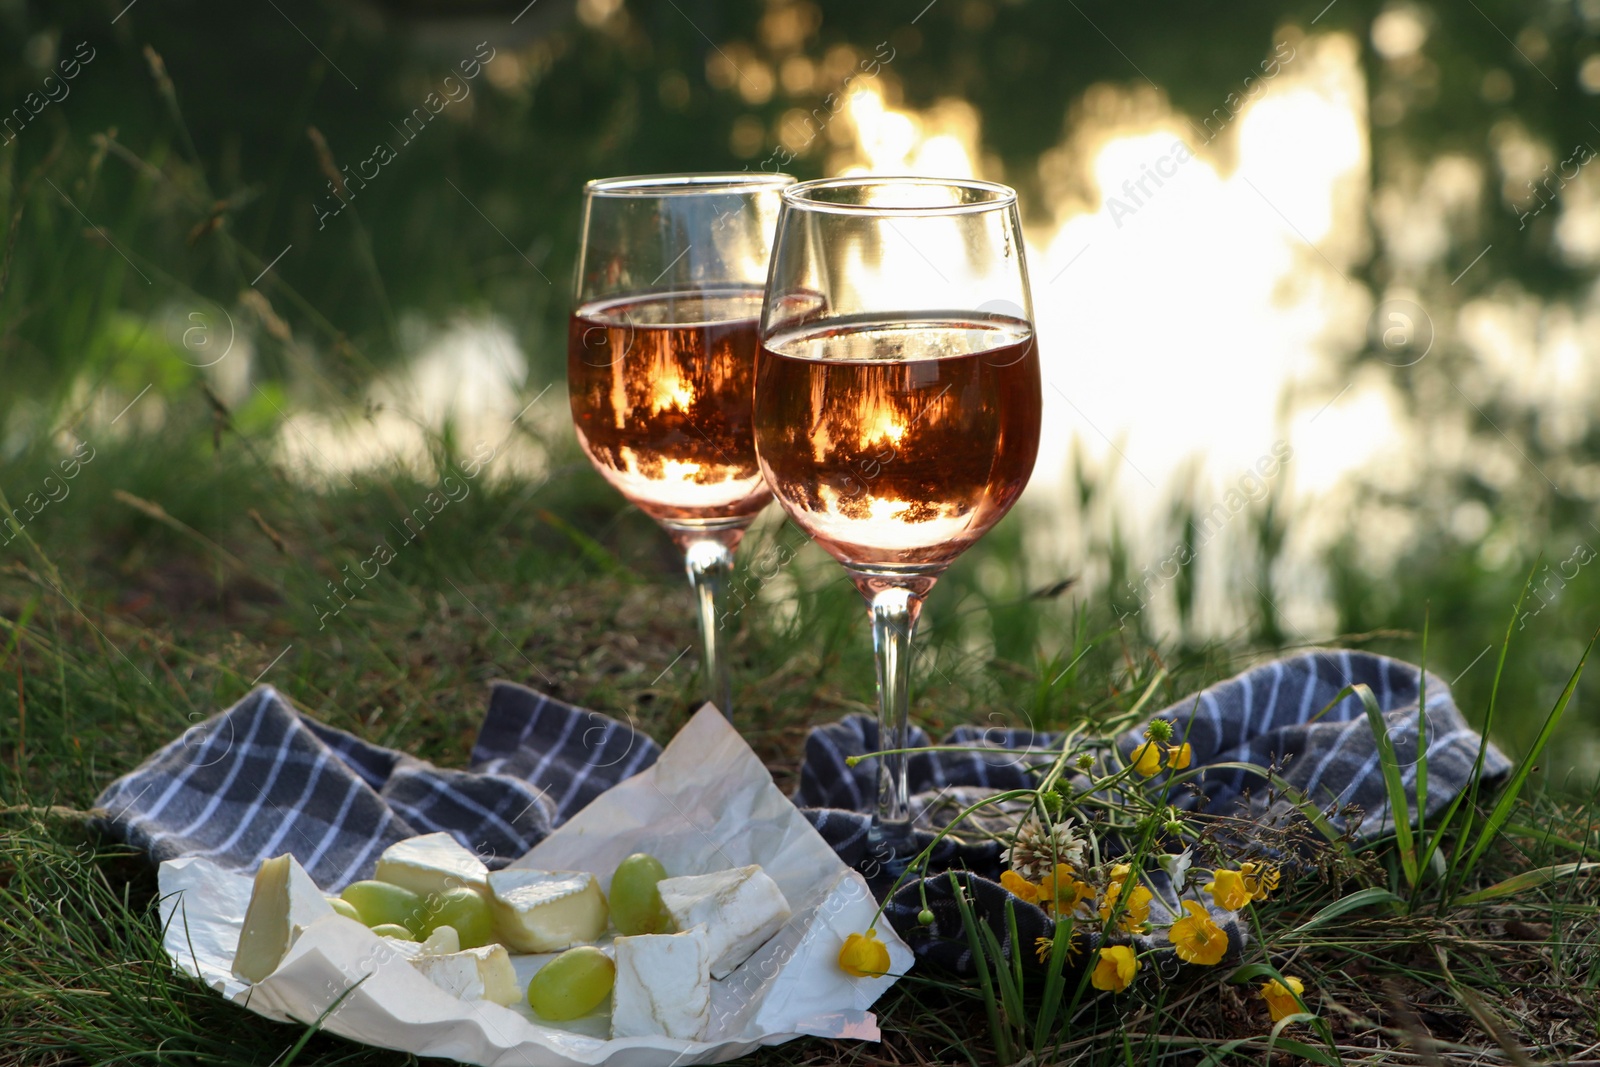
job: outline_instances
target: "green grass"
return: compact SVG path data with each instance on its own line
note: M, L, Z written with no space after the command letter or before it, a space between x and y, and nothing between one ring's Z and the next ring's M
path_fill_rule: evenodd
M553 445L552 475L542 483L483 478L321 630L313 603L428 483L395 473L313 493L260 460L268 441L229 431L214 445L199 399L173 405L162 434L110 442L9 550L0 583L0 935L0 1061L20 1063L185 1062L223 1064L397 1062L395 1056L257 1019L175 972L160 952L152 873L142 858L88 834L79 816L106 782L200 718L238 699L260 674L321 719L445 764L464 764L491 677L512 677L633 722L664 740L697 704L690 609L672 553L651 522L621 506L566 446ZM1299 881L1261 909L1262 940L1244 962L1305 976L1325 1033L1300 1025L1273 1036L1260 1000L1222 975L1142 987L1136 997L1083 999L1058 1028L1021 1035L1046 1063L1261 1062L1270 1049L1346 1063L1557 1061L1590 1057L1600 1016L1600 948L1592 879L1569 865L1503 896L1481 891L1527 871L1600 858L1595 790L1550 792L1530 762L1520 795L1506 803L1486 794L1406 843L1382 842L1345 882ZM1245 652L1214 646L1179 655L1136 644L1061 598L1025 596L1034 583L1004 528L955 568L930 605L914 715L934 729L964 721L1103 728L1149 690L1155 707L1233 671ZM859 598L832 566L807 547L742 612L734 651L741 729L788 788L807 726L868 705L872 670ZM989 1011L1007 1008L948 975L916 973L884 1001L881 1047L801 1041L757 1056L766 1062L1000 1063ZM799 535L769 519L742 551L742 567ZM44 445L7 470L6 500L44 476ZM1011 1011L1038 1017L1038 989L1015 990Z
M549 478L484 477L324 627L316 606L432 486L427 479L388 470L313 492L273 465L282 408L332 410L403 357L393 307L440 322L465 306L499 314L529 353L535 381L559 377L560 294L528 273L525 244L555 278L572 253L576 188L589 175L703 165L743 107L731 95L674 124L632 113L656 94L657 71L639 73L640 92L616 83L621 45L588 33L534 86L482 93L479 125L438 130L346 225L250 288L322 184L303 127L317 121L340 156L414 103L412 89L373 84L356 105L311 108L326 69L293 90L293 118L250 125L197 81L160 82L133 43L88 70L72 102L0 155L0 329L3 496L10 510L43 493L63 454L52 430L76 428L97 454L0 557L0 1063L394 1064L404 1058L258 1019L175 972L160 950L153 873L143 858L88 833L81 815L108 781L196 722L269 681L322 720L446 765L464 764L492 677L511 677L668 737L696 706L692 615L677 561L660 530L605 489L563 434L548 442ZM1108 1065L1334 1060L1355 1064L1575 1062L1600 1058L1600 937L1594 880L1573 865L1600 859L1600 780L1552 732L1563 714L1593 719L1594 674L1567 704L1561 692L1583 653L1600 572L1586 567L1516 630L1493 679L1477 657L1499 645L1506 613L1540 547L1558 564L1574 551L1566 532L1535 543L1539 517L1506 505L1494 521L1519 528L1512 558L1502 561L1429 518L1392 574L1361 567L1355 534L1329 560L1333 599L1352 643L1444 666L1467 712L1527 758L1519 793L1470 798L1452 818L1377 846L1335 880L1302 879L1261 909L1259 938L1241 969L1191 982L1152 983L1123 998L1072 997L1074 985L1004 991L918 971L880 1003L886 1037L879 1047L803 1040L759 1055L765 1063L996 1064L1006 1043L1048 1062ZM1238 642L1152 641L1147 611L1117 630L1112 602L1140 567L1115 531L1081 564L1105 584L1063 590L1068 574L1039 572L1013 516L950 570L927 607L919 633L913 715L935 733L960 721L1099 731L1142 699L1158 708L1282 643L1269 595ZM741 729L787 789L809 725L871 706L872 668L860 599L835 566L807 544L740 616L733 663ZM232 314L255 347L259 393L230 410L159 323L172 310ZM1251 988L1269 968L1304 976L1323 1028L1273 1029ZM742 571L802 540L769 515L741 551ZM448 172L488 208L514 248L433 179ZM149 382L164 419L110 421ZM1268 590L1278 538L1269 515L1252 515L1261 530L1260 589ZM1075 486L1083 515L1114 488L1080 469ZM288 25L262 62L305 52ZM1195 591L1187 569L1172 594L1186 623ZM177 57L188 28L173 23L154 42ZM1548 526L1585 538L1586 516L1553 515ZM448 436L433 443L440 461L471 451ZM245 128L245 171L223 146ZM703 42L665 10L695 56ZM367 42L368 55L390 62L388 44ZM193 137L183 115L210 116Z

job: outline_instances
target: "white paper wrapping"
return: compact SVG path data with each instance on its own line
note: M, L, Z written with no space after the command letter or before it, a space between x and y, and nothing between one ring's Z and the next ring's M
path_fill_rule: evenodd
M695 715L649 768L601 795L512 866L592 871L607 889L616 864L635 851L651 852L673 876L759 863L780 886L795 912L789 924L728 978L713 983L711 1028L702 1043L660 1038L608 1039L608 1009L559 1027L537 1020L525 1002L511 1007L463 1002L432 985L378 937L353 920L334 915L307 927L277 971L253 987L231 975L232 963L253 880L194 856L165 863L159 869L164 946L176 965L233 1001L270 1019L310 1024L323 1017L322 1029L369 1044L491 1067L652 1066L722 1062L802 1035L877 1040L880 1033L870 1007L912 964L912 953L885 922L876 926L891 955L891 974L879 979L853 979L838 969L836 957L846 935L869 927L877 907L862 877L845 865L776 786L756 755L720 714L708 705ZM522 984L552 956L513 956Z

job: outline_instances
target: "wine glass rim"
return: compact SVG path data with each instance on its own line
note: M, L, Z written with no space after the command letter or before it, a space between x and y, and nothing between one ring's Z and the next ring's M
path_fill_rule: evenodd
M620 176L589 180L584 189L586 196L635 196L654 197L692 195L743 190L749 188L782 188L794 184L796 179L786 174L739 172L685 172L677 173Z
M807 210L846 214L933 216L977 213L1012 207L1017 203L1016 190L1004 184L977 179L912 176L858 175L799 182L784 188L781 194L785 206ZM871 187L873 186L917 186L964 190L986 194L984 198L969 202L910 204L853 203L817 197L816 193L828 190Z

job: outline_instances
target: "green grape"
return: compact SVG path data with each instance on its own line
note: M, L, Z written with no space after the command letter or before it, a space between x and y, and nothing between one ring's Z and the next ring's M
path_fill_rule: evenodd
M352 883L341 892L341 897L357 911L360 920L371 928L383 924L395 924L403 926L416 938L424 935L425 910L422 898L407 889L384 882L368 880Z
M663 906L657 883L668 876L658 859L644 853L635 853L620 863L612 879L609 898L612 921L619 933L627 936L663 933L671 930L671 921Z
M554 1021L572 1020L587 1014L599 1006L611 992L615 977L615 963L601 950L593 946L579 946L563 952L538 971L529 982L527 996L530 1007L541 1017Z
M362 921L360 914L352 904L340 897L332 896L327 898L330 905L337 914L358 921Z
M372 932L381 936L404 941L416 941L411 931L404 926L393 923L381 923L371 927Z
M491 943L494 933L493 917L488 903L481 894L471 887L463 886L428 897L424 931L430 934L440 926L448 925L454 927L459 936L462 949L476 948Z

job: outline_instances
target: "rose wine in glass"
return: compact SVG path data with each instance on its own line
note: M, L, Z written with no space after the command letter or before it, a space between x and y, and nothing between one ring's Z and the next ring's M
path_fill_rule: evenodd
M622 493L659 522L703 524L720 519L750 520L771 500L755 458L751 426L755 347L762 291L744 288L718 292L684 293L600 302L573 314L569 330L568 378L571 408L580 444L604 476Z
M1028 481L1037 455L1041 416L1040 374L1015 195L1009 188L984 182L864 177L801 183L784 190L761 330L754 419L756 451L765 480L791 519L844 567L869 604L877 662L880 748L875 852L893 871L909 857L910 818L905 756L911 636L924 599L943 570L1010 510Z
M731 718L731 688L720 626L735 550L744 532L771 498L755 456L752 429L754 370L764 281L780 191L793 180L781 175L709 174L652 176L594 181L586 185L582 254L568 336L568 380L571 411L578 440L595 467L622 495L662 525L683 550L697 605L707 697Z

